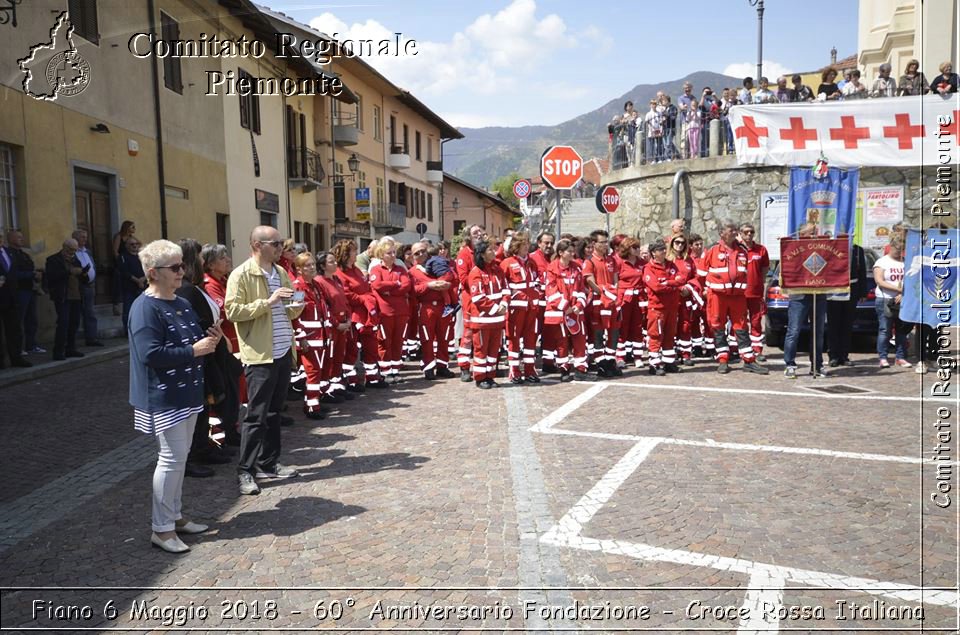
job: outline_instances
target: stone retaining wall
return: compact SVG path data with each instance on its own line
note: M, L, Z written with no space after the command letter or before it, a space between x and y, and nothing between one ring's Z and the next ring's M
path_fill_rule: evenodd
M689 171L680 182L680 216L686 218L690 231L702 234L709 244L716 237L720 222L729 218L737 222L750 221L759 228L760 224L759 197L763 192L786 191L789 184L789 167L739 167L733 155L714 158L679 161L647 166L640 166L612 172L604 176L603 185L613 184L620 190L621 202L619 210L612 216L611 232L638 236L643 240L648 241L667 234L672 216L672 181L677 170L684 168ZM904 218L909 226L917 227L930 224L930 215L926 213L926 223L921 223L922 197L926 194L928 205L936 183L935 169L924 168L925 187L921 187L921 167L905 168L861 168L860 187L875 187L901 184L905 186ZM957 193L953 192L951 209L957 210Z

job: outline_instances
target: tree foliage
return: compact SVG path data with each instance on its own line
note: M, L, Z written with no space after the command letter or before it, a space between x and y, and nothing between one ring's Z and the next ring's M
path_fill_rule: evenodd
M492 184L490 190L498 194L514 211L519 210L519 203L513 192L513 186L516 181L522 178L520 174L514 171L507 175L496 179Z

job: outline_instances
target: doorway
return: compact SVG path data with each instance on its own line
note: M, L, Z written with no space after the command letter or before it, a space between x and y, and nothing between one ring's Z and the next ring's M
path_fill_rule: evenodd
M112 281L114 273L115 256L112 252L112 238L113 228L109 176L85 170L75 169L75 191L76 223L77 229L85 230L88 235L88 249L91 253L97 272L95 283L95 303L106 304L113 302Z

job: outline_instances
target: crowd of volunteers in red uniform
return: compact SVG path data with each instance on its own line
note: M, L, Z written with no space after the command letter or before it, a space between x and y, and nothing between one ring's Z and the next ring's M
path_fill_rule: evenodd
M720 373L729 373L731 362L739 357L744 371L765 375L763 348L764 281L770 262L765 248L754 241L754 227L723 222L717 243L705 250L702 236L687 233L683 220L673 222L670 235L644 246L635 238L595 231L585 238L543 232L534 242L523 232L514 233L500 245L487 238L479 226L470 227L460 251L452 258L444 246L421 241L403 249L389 238L381 239L364 259L365 271L358 265L358 247L352 240L339 241L330 252L306 253L281 261L291 275L295 290L303 292L304 311L294 323L305 383L305 411L319 419L323 402L340 402L369 387L384 387L399 382L404 356L418 356L426 380L456 377L448 367L454 356L463 382L473 381L480 390L494 387L504 352L510 384L539 383L541 374L558 373L561 382L617 377L629 363L658 376L680 371L700 355L714 356ZM459 343L453 338L458 311L463 319Z

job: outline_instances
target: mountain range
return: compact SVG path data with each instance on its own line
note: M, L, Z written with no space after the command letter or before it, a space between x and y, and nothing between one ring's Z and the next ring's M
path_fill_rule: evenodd
M610 100L595 110L553 126L459 128L466 138L446 143L444 149L444 169L461 179L487 189L493 181L514 171L526 177L538 175L540 158L546 147L559 144L570 145L577 149L585 160L594 157L606 158L608 139L606 126L614 116L623 112L623 104L630 99L641 114L649 109L648 102L661 90L672 97L675 104L685 81L691 81L698 99L704 87L710 86L717 94L725 87L735 88L740 86L742 79L704 71L699 71L682 78L657 84L640 84L618 97Z

